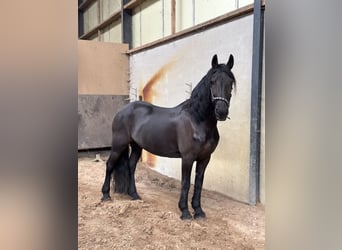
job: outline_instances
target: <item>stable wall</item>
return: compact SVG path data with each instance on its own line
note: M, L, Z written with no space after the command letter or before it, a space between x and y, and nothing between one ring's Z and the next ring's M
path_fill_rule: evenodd
M211 67L211 60L213 55L217 53L220 63L226 63L230 53L234 55L235 63L233 70L237 81L237 90L231 101L230 114L231 119L224 122L218 122L220 137L220 142L210 161L204 180L204 188L215 190L241 201L248 202L249 176L249 168L250 116L250 110L252 55L253 15L248 15L189 36L184 37L174 41L139 52L130 55L130 77L131 99L136 99L141 95L146 100L157 105L168 107L175 106L189 97L191 91ZM148 161L159 172L180 179L181 175L181 159L172 159L152 156L145 153L142 161ZM194 177L194 168L192 176Z
M128 79L128 70L129 66L127 53L128 48L128 44L120 44L80 40L78 42L78 149L90 149L107 147L111 146L111 125L114 116L122 106L129 102L128 95L129 90Z

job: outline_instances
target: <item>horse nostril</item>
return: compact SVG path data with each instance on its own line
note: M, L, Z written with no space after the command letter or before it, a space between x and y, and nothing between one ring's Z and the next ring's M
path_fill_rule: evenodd
M228 115L228 111L226 110L216 108L215 111L215 113L221 117L226 116Z

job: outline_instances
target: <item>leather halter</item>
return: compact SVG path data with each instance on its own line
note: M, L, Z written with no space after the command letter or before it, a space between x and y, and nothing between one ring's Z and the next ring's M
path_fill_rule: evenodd
M228 106L229 106L229 102L226 98L222 97L214 97L213 92L212 94L212 89L210 88L212 102L215 103L217 101L224 101L227 105Z

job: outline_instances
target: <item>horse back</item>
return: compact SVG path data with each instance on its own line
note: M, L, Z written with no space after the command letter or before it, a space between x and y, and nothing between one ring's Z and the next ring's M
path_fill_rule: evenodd
M165 108L153 105L146 102L138 101L127 104L123 109L118 112L113 121L113 141L119 137L125 136L126 140L130 142L133 141L148 151L157 155L169 157L180 157L177 141L177 121L178 123L181 110L179 106L172 108Z

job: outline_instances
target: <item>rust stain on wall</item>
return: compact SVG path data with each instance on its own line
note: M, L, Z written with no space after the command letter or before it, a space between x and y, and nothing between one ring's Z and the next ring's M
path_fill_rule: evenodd
M153 103L154 96L158 95L154 88L156 84L160 83L161 80L166 74L173 65L174 65L175 61L176 60L173 60L168 63L162 66L147 82L144 86L141 94L143 98L143 100L148 102Z
M176 60L171 60L170 62L162 66L143 86L144 86L140 94L142 96L143 100L147 102L152 103L154 102L154 97L157 96L157 92L154 87L159 83L161 82L161 80L166 74L174 64ZM154 167L156 164L157 157L154 155L144 150L142 156L142 157L146 163L152 167Z
M157 158L156 155L152 154L145 150L143 150L142 155L142 159L144 163L145 161L148 165L148 166L152 167L152 168L156 166L156 162Z

